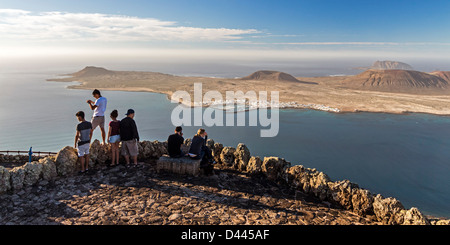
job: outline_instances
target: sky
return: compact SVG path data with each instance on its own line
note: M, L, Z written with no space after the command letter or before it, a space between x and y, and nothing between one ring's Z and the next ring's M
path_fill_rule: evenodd
M450 0L419 1L415 0L283 0L130 0L126 1L108 0L81 0L73 1L39 0L26 0L10 1L0 0L0 57L14 57L93 54L100 55L146 56L171 57L182 56L186 58L201 57L256 59L268 58L275 59L295 59L299 57L313 59L358 57L418 59L450 59Z

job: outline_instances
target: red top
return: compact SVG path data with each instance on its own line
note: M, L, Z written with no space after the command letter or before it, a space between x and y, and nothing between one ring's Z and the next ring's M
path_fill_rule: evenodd
M118 135L120 134L120 121L110 121L109 125L111 128L111 136Z

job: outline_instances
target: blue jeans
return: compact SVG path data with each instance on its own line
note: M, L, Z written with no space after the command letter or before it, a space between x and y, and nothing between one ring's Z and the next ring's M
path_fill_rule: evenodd
M198 155L195 157L190 157L193 159L198 160L199 159L203 159L205 155L205 151L203 150L201 150L200 155Z

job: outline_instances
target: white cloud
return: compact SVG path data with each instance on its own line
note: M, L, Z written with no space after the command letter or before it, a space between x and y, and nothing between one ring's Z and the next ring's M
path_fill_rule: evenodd
M0 9L0 57L42 57L70 55L70 57L81 55L109 57L113 55L124 57L167 57L173 60L182 59L192 59L196 56L200 59L235 60L277 60L321 59L374 57L382 59L386 57L403 57L407 58L434 57L448 59L448 52L450 43L438 43L424 42L420 43L390 42L296 42L304 35L282 34L275 34L252 29L206 28L188 26L172 21L164 21L159 19L96 13L43 12L38 13L17 9ZM214 45L205 45L200 41L212 42ZM278 42L271 42L266 39L276 38Z
M260 31L253 29L206 28L182 26L172 21L164 21L152 18L142 18L129 16L92 13L45 12L39 13L33 13L28 11L15 9L0 9L0 35L2 39L21 40L44 41L197 41L201 40L214 41L239 40L246 34L251 34L260 33Z
M5 15L14 15L27 14L31 12L27 11L18 9L0 9L0 14Z

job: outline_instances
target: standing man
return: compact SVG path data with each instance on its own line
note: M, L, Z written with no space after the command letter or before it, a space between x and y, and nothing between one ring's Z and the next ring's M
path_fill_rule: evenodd
M134 165L137 166L138 147L139 137L136 124L134 120L135 112L133 109L129 109L125 115L128 116L121 120L120 125L120 136L122 143L122 154L125 158L127 166L131 165L130 164L130 155L133 159Z
M101 96L101 94L99 90L95 89L92 94L95 99L96 97L96 101L94 103L92 100L88 100L87 102L92 110L94 110L94 113L91 121L93 130L95 130L98 125L100 128L103 142L104 146L106 143L105 141L106 137L105 128L104 130L105 121L104 112L105 114L107 104L107 100L106 98Z
M83 111L80 111L75 114L77 118L80 123L77 125L76 130L75 142L74 146L77 150L78 152L78 156L81 162L81 169L80 173L85 173L83 172L88 171L89 161L89 153L90 143L92 136L92 123L85 120L85 115Z

